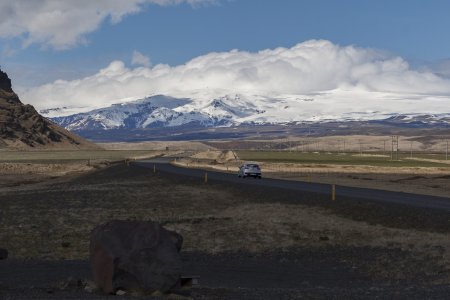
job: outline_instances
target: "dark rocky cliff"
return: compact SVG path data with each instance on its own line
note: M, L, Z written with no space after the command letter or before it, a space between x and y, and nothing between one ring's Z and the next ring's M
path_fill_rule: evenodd
M52 122L42 116L30 105L24 105L13 91L11 81L7 74L0 70L0 147L3 148L7 147L14 148L42 147L59 148L97 148L96 145L81 138L56 125Z
M3 90L7 92L11 93L13 92L12 87L11 81L7 74L0 69L0 90Z

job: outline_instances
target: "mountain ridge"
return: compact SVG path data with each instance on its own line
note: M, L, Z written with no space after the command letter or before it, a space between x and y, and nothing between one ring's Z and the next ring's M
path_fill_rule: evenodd
M446 127L450 125L450 113L402 113L367 110L344 111L335 113L331 111L320 112L321 104L316 102L322 101L324 106L328 109L326 101L320 99L290 96L281 96L277 98L252 95L236 95L227 95L202 102L187 98L178 98L162 95L151 96L138 100L114 104L108 107L96 109L91 111L59 117L52 117L53 121L69 130L78 131L123 129L128 130L152 128L203 127L207 128L230 127L237 127L243 125L292 125L356 121L384 122L392 124L411 126L426 126L430 125Z

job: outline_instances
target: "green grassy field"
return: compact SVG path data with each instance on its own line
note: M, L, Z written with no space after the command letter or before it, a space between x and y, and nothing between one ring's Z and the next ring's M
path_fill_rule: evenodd
M108 160L112 161L123 160L127 158L146 156L152 156L160 154L162 151L134 150L79 150L75 151L4 151L0 152L0 162L28 162L32 163L43 162L63 162L87 160Z
M401 153L398 160L391 161L390 157L370 156L359 156L354 153L339 154L337 153L314 153L292 152L259 151L238 151L237 154L241 160L250 160L268 162L283 162L296 163L319 164L330 164L353 165L366 165L392 167L446 167L450 169L450 165L443 163L411 160L407 159L410 156L406 153ZM439 155L428 155L422 154L419 158L436 159L445 159L445 156ZM370 153L374 155L378 153Z

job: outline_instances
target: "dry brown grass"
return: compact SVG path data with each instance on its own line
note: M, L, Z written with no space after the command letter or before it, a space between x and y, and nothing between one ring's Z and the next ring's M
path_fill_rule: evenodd
M389 152L391 149L392 136L352 135L347 135L343 136L308 137L302 136L291 136L287 138L271 140L257 140L266 143L280 143L284 144L293 150L301 150L310 149L307 151L348 151L352 152L367 151L377 151L375 152L385 151ZM449 137L437 136L399 136L399 147L400 151L407 151L420 152L424 151L431 152L444 152L446 148L446 140L450 139Z
M230 150L225 150L221 151L217 150L208 150L210 151L205 151L194 154L194 155L190 157L195 160L196 159L204 160L202 159L204 159L222 163L232 162L238 159L238 158L235 152Z
M365 246L387 248L398 248L420 252L428 252L435 247L436 255L442 256L446 264L450 265L450 241L448 234L430 233L410 230L396 229L354 221L334 215L320 208L314 208L298 205L288 205L287 204L247 204L237 205L208 215L210 220L199 224L193 224L188 222L170 225L172 229L182 232L188 242L186 246L188 250L199 250L216 253L227 251L245 250L253 252L261 252L276 249L288 249L298 247L327 247L331 245L343 247L360 247ZM189 218L201 217L205 218L205 216L195 215ZM202 235L195 234L202 231ZM322 241L326 237L326 242Z
M45 164L25 163L0 163L0 175L2 179L0 182L0 187L7 187L22 186L25 184L40 182L68 175L85 173L99 167L107 165L103 163L89 164L83 162L73 162L69 163L49 163Z
M91 170L94 167L89 166L85 163L80 163L76 162L74 163L58 164L54 163L46 164L17 163L0 163L0 175L10 175L37 174L46 174L54 176L62 176L74 172L83 172Z
M200 142L190 141L154 141L152 142L147 142L129 143L125 142L111 143L99 143L99 145L106 150L142 150L161 151L165 150L168 146L169 150L180 151L190 150L197 151L205 151L212 148Z

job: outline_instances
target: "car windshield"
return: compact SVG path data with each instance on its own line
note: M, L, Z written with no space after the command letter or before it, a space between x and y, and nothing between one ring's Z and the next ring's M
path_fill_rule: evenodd
M255 164L250 164L246 166L249 168L259 168L259 165Z

